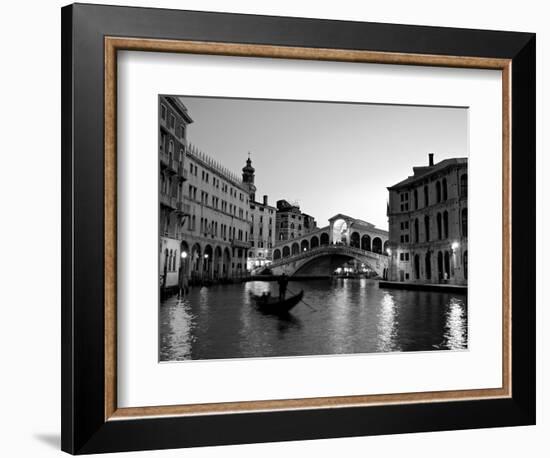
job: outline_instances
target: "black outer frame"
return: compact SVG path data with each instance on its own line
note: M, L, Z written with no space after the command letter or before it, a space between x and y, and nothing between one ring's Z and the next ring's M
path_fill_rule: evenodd
M535 218L535 34L525 33L339 21L80 4L62 7L62 403L62 450L75 454L356 436L536 424L535 281L536 224ZM512 59L512 398L503 399L248 413L104 421L104 40L104 36L114 36L259 44Z

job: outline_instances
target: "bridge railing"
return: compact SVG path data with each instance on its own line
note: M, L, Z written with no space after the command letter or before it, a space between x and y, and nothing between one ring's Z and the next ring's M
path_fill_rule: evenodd
M269 265L270 268L275 267L306 258L323 254L343 254L364 256L374 259L386 258L387 256L383 254L377 253L346 245L324 245L289 256L275 260Z

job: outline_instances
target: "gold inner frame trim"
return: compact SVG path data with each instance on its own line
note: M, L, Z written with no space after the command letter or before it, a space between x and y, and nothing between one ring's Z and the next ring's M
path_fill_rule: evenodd
M511 381L511 312L511 162L511 59L412 54L350 50L243 44L114 37L105 37L104 126L105 182L104 197L105 231L104 235L105 249L104 283L105 293L105 353L104 408L106 421L135 419L146 417L240 413L264 411L329 408L486 399L511 397L512 390ZM117 146L116 142L117 124L117 52L120 50L151 52L166 52L194 54L291 59L446 67L489 69L500 70L502 74L502 223L503 227L502 304L502 387L498 388L389 394L345 396L253 401L117 408L117 315L116 311L117 271L117 218Z

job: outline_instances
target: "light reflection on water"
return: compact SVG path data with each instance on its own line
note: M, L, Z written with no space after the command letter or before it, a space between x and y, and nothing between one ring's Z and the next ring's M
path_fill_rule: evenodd
M444 345L450 349L455 350L465 348L467 345L467 319L465 307L464 307L462 302L457 299L458 298L452 297L448 305L448 309L446 313L447 320L446 321L446 331L444 335Z
M466 296L444 293L380 289L376 281L364 279L336 279L289 283L288 295L303 289L306 305L302 303L294 308L289 316L281 317L266 315L260 312L250 298L250 293L259 294L266 291L278 296L277 284L272 282L250 282L239 284L193 288L186 299L169 298L160 306L160 357L162 361L202 359L343 354L383 352L441 350L458 350L468 348Z
M191 359L191 355L192 343L194 339L192 332L194 325L193 315L190 312L191 306L189 302L177 300L177 298L173 298L169 302L164 311L160 315L160 327L161 331L160 336L161 356L161 360L172 360Z
M378 318L379 324L379 340L377 348L379 352L398 351L400 350L395 344L396 331L395 312L395 304L392 295L386 292L383 297Z

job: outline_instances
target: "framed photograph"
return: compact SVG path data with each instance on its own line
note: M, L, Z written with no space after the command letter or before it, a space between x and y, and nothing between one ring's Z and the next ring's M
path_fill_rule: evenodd
M62 449L77 454L535 424L535 34L93 5L73 5L62 8Z

